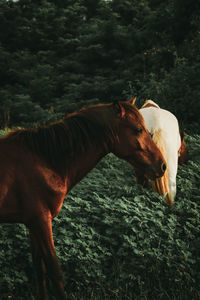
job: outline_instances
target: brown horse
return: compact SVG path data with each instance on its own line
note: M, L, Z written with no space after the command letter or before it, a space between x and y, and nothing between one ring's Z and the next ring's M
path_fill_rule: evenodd
M136 107L129 102L112 104L96 105L69 115L62 120L49 125L32 129L19 129L11 132L0 140L0 222L18 222L26 225L30 234L32 257L35 271L37 286L37 300L47 300L46 273L52 283L56 300L66 300L62 279L61 269L56 255L52 233L52 219L58 215L67 192L89 172L104 156L110 152L127 161L144 172L148 178L154 179L163 175L166 167L162 154L153 141L144 124L143 118Z

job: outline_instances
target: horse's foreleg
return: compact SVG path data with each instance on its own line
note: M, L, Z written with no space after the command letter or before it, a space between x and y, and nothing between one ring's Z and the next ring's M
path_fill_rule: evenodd
M66 300L62 278L62 274L56 254L52 233L52 226L51 221L49 218L48 221L41 220L41 221L34 222L34 225L31 225L29 229L32 240L38 244L34 247L37 247L37 251L35 251L35 256L33 259L36 268L37 276L38 292L39 290L38 300L47 300L48 298L46 293L45 272L45 268L49 278L51 280L52 286L55 292L55 299L60 300ZM42 283L38 283L39 280L42 280ZM44 295L44 298L41 296Z
M34 267L36 284L37 289L36 294L37 294L36 299L39 300L48 300L48 298L46 286L46 270L44 262L42 258L42 253L37 241L37 240L34 234L33 235L31 229L30 232L31 248L32 254L32 258Z
M173 204L176 196L176 179L178 167L178 156L176 151L172 152L170 152L168 151L169 154L167 159L168 171L168 178L169 196L171 201Z

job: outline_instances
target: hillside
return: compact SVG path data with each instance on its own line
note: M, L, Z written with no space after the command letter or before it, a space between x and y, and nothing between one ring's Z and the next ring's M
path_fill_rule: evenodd
M198 300L200 296L200 198L199 193L200 171L200 134L186 135L186 140L189 150L189 162L185 165L180 167L177 178L178 190L177 197L174 207L169 209L161 197L136 185L132 167L110 154L100 162L95 169L70 192L59 215L54 221L53 227L55 244L64 275L65 287L70 299L95 300L111 299L186 300ZM34 280L29 246L28 233L23 225L14 225L0 224L0 231L0 290L1 300L8 299L33 299L34 289Z

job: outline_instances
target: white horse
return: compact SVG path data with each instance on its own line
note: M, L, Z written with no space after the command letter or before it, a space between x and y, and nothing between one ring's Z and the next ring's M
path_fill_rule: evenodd
M174 204L174 200L176 195L176 178L178 166L178 162L182 164L187 160L187 149L184 140L184 132L180 133L179 129L179 125L177 120L175 116L170 112L166 110L160 108L156 103L151 100L147 100L141 108L140 112L145 120L146 126L156 144L161 151L166 161L167 165L167 169L165 172L164 176L152 182L153 189L161 195L165 194L165 198L168 205L171 206ZM138 169L136 170L137 182L147 187L148 185L148 181Z

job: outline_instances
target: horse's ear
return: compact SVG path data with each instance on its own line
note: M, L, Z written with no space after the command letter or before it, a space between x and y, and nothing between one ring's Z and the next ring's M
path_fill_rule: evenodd
M113 105L115 111L120 118L123 118L125 115L125 110L123 106L120 102L114 102Z
M136 96L134 96L131 100L127 101L132 105L135 105L136 100Z
M183 164L187 162L188 160L188 151L184 138L184 130L181 130L180 133L181 141L181 145L178 151L178 163L182 165Z
M180 131L181 143L184 139L184 130L182 130Z

